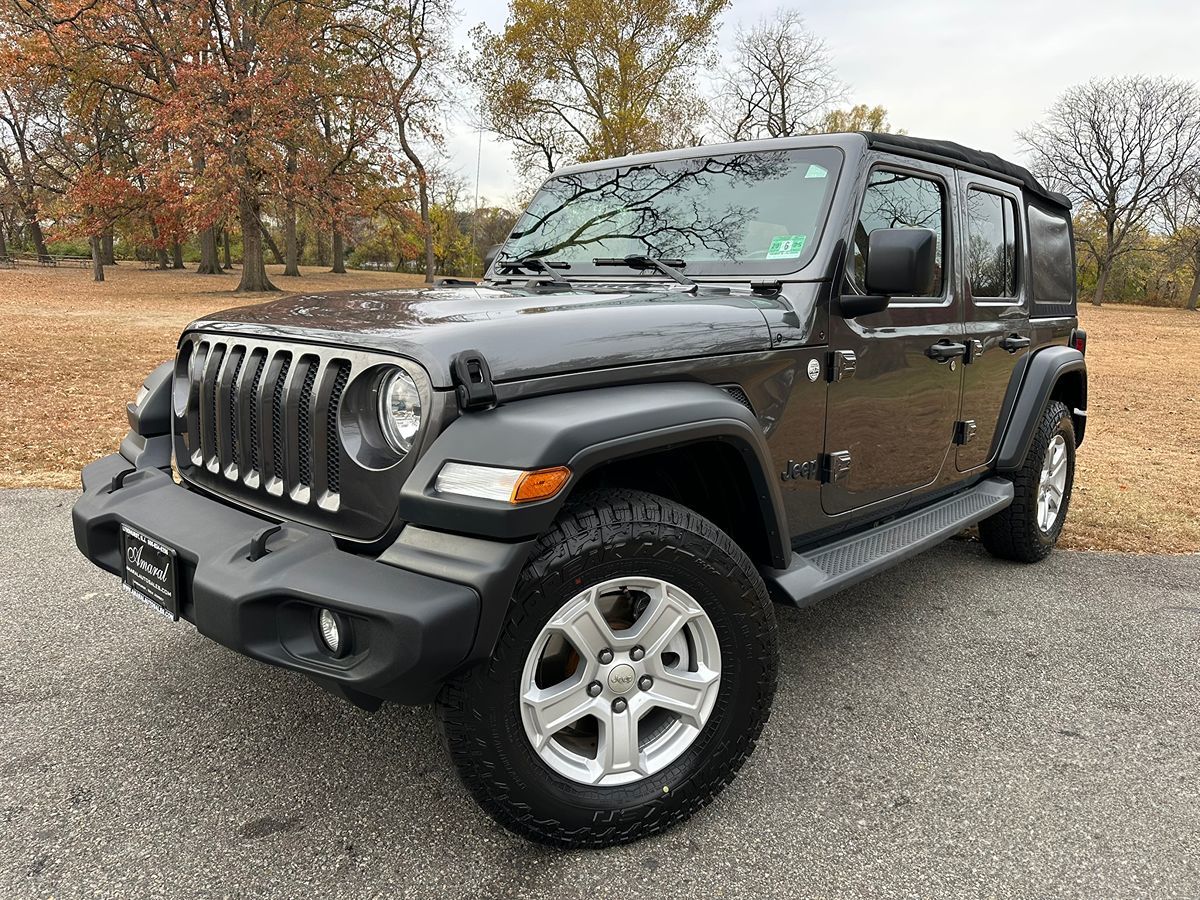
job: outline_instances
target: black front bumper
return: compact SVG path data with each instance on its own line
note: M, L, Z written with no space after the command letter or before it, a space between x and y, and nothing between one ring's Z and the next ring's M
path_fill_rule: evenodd
M466 661L474 646L480 617L480 594L468 585L407 570L340 549L327 532L287 522L268 542L266 556L250 561L250 540L271 523L177 485L168 474L153 468L138 469L112 490L114 475L133 466L118 453L88 465L83 472L84 493L74 506L72 517L77 544L85 557L109 572L121 575L120 528L125 524L177 550L180 570L181 614L203 634L242 654L305 674L330 689L362 703L364 696L414 704L431 700L444 680ZM343 614L351 622L351 649L344 658L334 658L319 645L313 626L316 609L326 606Z

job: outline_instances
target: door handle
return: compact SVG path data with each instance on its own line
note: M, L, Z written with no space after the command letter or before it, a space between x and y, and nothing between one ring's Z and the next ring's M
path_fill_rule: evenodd
M966 345L962 343L956 343L946 340L942 340L928 348L925 352L928 357L935 360L940 363L947 362L958 357L963 357L966 353Z
M1031 338L1015 334L1006 337L999 342L1001 347L1010 353L1015 353L1019 350L1030 346L1031 342Z

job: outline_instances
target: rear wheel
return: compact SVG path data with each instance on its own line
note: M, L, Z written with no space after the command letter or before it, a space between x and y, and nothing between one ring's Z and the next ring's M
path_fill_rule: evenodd
M481 805L510 830L550 845L599 847L630 841L671 826L709 802L731 779L752 750L769 712L777 675L775 619L763 582L747 556L716 526L686 508L650 494L608 490L571 505L539 543L517 586L510 615L491 659L444 688L437 709L449 750L464 782Z
M979 524L980 537L986 549L996 557L1025 562L1035 562L1045 558L1053 548L1061 533L1070 502L1075 464L1075 435L1070 410L1061 401L1052 401L1044 412L1023 466L1013 477L1014 501L1009 507Z

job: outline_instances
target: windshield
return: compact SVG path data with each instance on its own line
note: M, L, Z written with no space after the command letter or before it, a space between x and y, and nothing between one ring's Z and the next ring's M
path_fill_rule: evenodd
M574 173L551 178L538 191L500 252L501 261L538 257L557 264L569 275L611 273L594 265L593 259L642 255L683 261L688 275L779 274L798 270L813 257L843 157L835 147L799 150L761 151L665 161Z

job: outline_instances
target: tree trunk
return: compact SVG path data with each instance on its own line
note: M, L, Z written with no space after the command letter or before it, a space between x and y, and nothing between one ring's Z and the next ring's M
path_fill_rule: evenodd
M183 249L181 244L177 242L172 247L172 261L171 268L178 270L185 269L183 254Z
M332 235L332 253L333 259L331 272L335 274L345 274L344 245L342 233L335 228Z
M427 181L423 168L419 177L419 202L424 244L425 270L425 283L432 285L436 268Z
M1197 311L1200 300L1200 261L1198 261L1194 271L1194 277L1186 305L1186 309L1192 311Z
M298 248L295 203L289 199L286 204L285 223L285 267L283 276L300 277L301 273L298 267Z
M231 271L233 267L231 253L231 237L227 226L223 230L224 270Z
M27 225L39 259L50 256L48 250L40 223L36 218L36 213L28 215Z
M318 266L323 267L329 264L327 248L323 233L317 229L315 236L315 248L316 262Z
M7 258L8 252L4 224L0 222L0 257Z
M425 283L433 283L436 264L435 260L428 186L428 177L426 169L407 136L407 118L397 110L396 115L398 135L403 152L415 170L418 182L420 215L422 224L425 264Z
M218 256L218 244L217 227L213 225L200 231L199 235L200 253L200 262L196 274L223 274Z
M239 203L239 215L243 238L243 258L241 278L237 292L258 292L279 290L269 279L265 270L263 254L263 230L260 215L260 204L256 196L243 194Z
M102 283L105 279L102 255L102 241L99 235L93 235L89 237L89 242L91 254L91 264L94 281Z
M1098 307L1102 305L1104 292L1112 267L1112 260L1105 260L1099 266L1096 286L1092 301L1093 305Z
M285 260L283 276L297 277L301 275L298 264L297 217L291 180L297 169L296 153L293 148L289 148L285 165L285 169L289 177L285 207L285 219L284 223L285 241Z
M101 257L103 265L117 265L114 250L114 234L111 228L102 233Z
M165 271L168 267L168 260L165 248L159 245L160 232L158 227L152 219L150 225L151 233L154 244L154 251L157 262L157 268Z
M260 221L260 226L259 230L263 241L274 257L277 264L285 264L284 257L269 231Z

